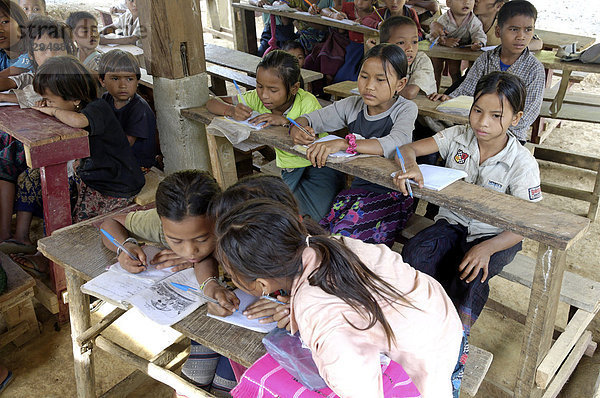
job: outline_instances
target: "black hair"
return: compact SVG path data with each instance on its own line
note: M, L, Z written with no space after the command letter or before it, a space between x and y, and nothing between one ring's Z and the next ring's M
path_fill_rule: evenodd
M80 100L80 105L82 108L99 97L98 92L97 81L80 61L71 55L49 58L44 64L39 67L33 81L34 90L39 94L43 96L46 90L66 100Z
M96 17L92 14L86 11L78 11L70 13L66 20L66 24L69 25L72 30L74 30L75 29L78 22L84 19L90 19L96 22L97 24L97 20Z
M169 175L162 180L157 188L155 201L158 215L175 222L182 221L185 217L192 216L201 216L206 214L212 201L221 191L220 187L216 181L208 172L199 170L186 170L184 171L179 171Z
M138 81L141 77L141 72L139 64L135 56L128 52L119 49L115 49L102 54L98 66L98 75L101 80L104 80L106 73L116 73L123 72L135 74Z
M532 18L535 22L537 19L537 11L534 5L532 5L529 1L523 0L513 0L507 2L502 6L498 12L497 17L497 24L501 29L507 21L513 17L521 15L526 16Z
M504 109L504 99L506 99L511 107L514 114L524 110L526 95L526 89L524 84L519 77L508 72L494 71L480 78L476 86L473 104L474 105L481 96L487 94L497 94L502 105L502 116Z
M298 49L302 50L303 54L305 54L305 50L301 43L297 40L288 40L282 45L281 49L285 51L288 51L294 49Z
M361 68L368 59L373 58L381 58L383 68L388 84L391 88L387 74L388 64L392 66L397 75L398 79L406 77L408 69L408 64L406 56L402 48L396 45L388 43L382 43L371 48L365 55L361 63Z
M20 35L20 40L19 40L15 49L10 48L20 53L24 53L26 51L25 46L26 27L28 22L28 18L22 8L17 4L10 0L0 0L0 13L12 19L17 23Z
M27 36L26 47L34 69L35 71L39 66L34 58L35 45L34 41L39 39L43 36L46 35L51 38L58 38L62 39L64 48L67 54L72 55L75 53L75 48L72 37L72 31L70 27L64 23L47 16L37 15L31 19L27 25ZM44 51L41 47L39 50Z
M383 312L378 300L390 305L401 302L410 304L395 287L381 278L366 266L341 240L325 234L307 237L309 232L296 213L290 208L270 199L254 199L242 203L217 219L215 231L217 238L216 255L219 261L235 277L252 280L259 278L293 278L303 273L302 254L308 243L317 252L322 264L307 277L311 286L317 286L327 293L338 297L364 316L369 323L364 329L350 323L357 330L368 330L379 322L383 328L390 346L395 340L394 333Z
M379 28L380 42L383 43L388 43L392 34L393 29L402 26L413 26L417 30L417 26L414 20L405 16L393 16L383 21ZM418 30L417 35L418 37Z
M283 81L287 94L287 99L288 101L292 98L291 90L294 85L299 82L301 87L303 86L301 75L301 69L296 57L282 50L273 50L262 58L257 67L257 72L259 68L275 70L279 78Z
M47 9L46 5L46 1L44 0L38 0L42 7L43 7L44 11L48 10ZM19 0L19 4L20 4L20 0ZM39 15L38 13L37 15Z

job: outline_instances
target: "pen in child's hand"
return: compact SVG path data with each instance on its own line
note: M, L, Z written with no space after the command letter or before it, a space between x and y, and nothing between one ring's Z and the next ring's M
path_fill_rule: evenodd
M305 2L309 7L309 8L313 6L313 5L310 1L306 0L304 0Z
M116 239L105 230L101 228L100 230L109 241L114 245L119 248L124 252L133 260L138 261L141 263L141 260L135 255L125 248L123 244L119 243ZM144 266L143 264L140 266Z
M442 36L438 36L438 38L437 36L431 44L429 48L430 49L434 47L437 43L440 40L438 39Z
M242 103L246 106L248 106L245 100L241 90L238 84L234 79L233 82L233 83L238 93Z
M306 134L312 138L315 136L309 132L300 125L297 122L290 118L286 116L287 120L289 121Z
M405 165L404 160L398 147L396 147L397 156L398 156L403 173L406 173ZM408 177L405 181L410 197L413 198L413 194L412 189L409 182Z
M261 299L265 299L272 302L284 305L289 303L285 303L274 298L270 296L266 295L262 295L261 298Z
M215 304L219 304L218 300L215 299L205 295L197 289L193 287L186 285L173 282L171 282L171 284L181 290L188 292L188 291L207 301Z

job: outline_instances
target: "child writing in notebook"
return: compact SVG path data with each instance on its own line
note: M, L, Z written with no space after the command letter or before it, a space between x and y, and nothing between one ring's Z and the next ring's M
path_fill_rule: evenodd
M233 105L235 97L227 97L222 100L214 98L209 100L206 105L208 110L214 114L229 116L237 120L246 120L251 116L252 110L262 114L250 120L254 125L264 122L268 125L288 126L289 122L286 118L296 119L302 115L321 108L320 104L314 96L300 88L300 70L297 59L292 55L280 50L275 50L266 55L257 66L257 88L240 95L237 105ZM299 204L302 215L308 214L317 221L328 212L335 196L343 186L343 179L337 171L326 167L320 168L311 167L311 162L276 148L277 166L283 169L281 175L292 191Z
M517 125L508 127L510 131L523 144L527 141L530 127L539 115L542 103L545 84L545 73L543 65L530 51L527 47L533 38L537 11L530 2L523 0L512 0L503 5L498 14L498 25L496 31L501 38L502 44L493 50L486 52L479 56L458 88L447 95L434 93L428 97L432 100L440 100L445 101L461 95L473 96L476 85L480 78L493 71L505 71L515 75L521 79L525 85L527 92L524 109L524 113Z
M465 340L458 316L442 286L431 277L412 268L402 260L401 256L383 245L372 245L350 238L311 234L293 210L273 200L255 199L241 204L218 218L216 226L217 247L216 255L225 270L240 289L257 296L281 290L290 291L291 333L299 332L303 342L308 346L322 378L339 397L383 397L380 356L382 352L401 365L424 397L453 397L453 373L458 380L462 365L458 360L462 355L461 344ZM456 391L461 383L456 379Z
M483 29L483 25L473 12L475 0L446 0L449 10L431 24L430 40L435 41L440 45L450 47L468 47L473 50L479 50L487 43L487 36ZM461 77L460 60L449 60L441 58L433 58L432 61L434 66L436 82L438 89L440 84L442 72L445 64L448 66L449 73L453 84Z
M412 142L412 133L418 109L415 104L399 95L406 85L407 61L403 50L393 44L381 44L374 47L365 54L358 80L358 89L361 96L352 96L336 102L329 106L305 115L296 120L312 135L310 136L294 126L290 131L295 144L309 145L306 156L316 168L325 166L329 154L342 151L352 154L365 154L376 155L392 158L397 147ZM357 238L370 243L380 243L393 244L397 233L401 230L412 213L412 198L404 198L395 191L359 178L355 178L350 189L339 193L328 215L321 220L321 224L332 233ZM346 137L316 144L314 133L323 131L330 132L345 128L350 130Z
M198 282L204 294L219 301L219 305L208 302L208 312L226 317L236 310L238 303L237 297L218 282L218 266L213 256L215 246L214 231L214 220L209 211L209 207L216 196L220 193L220 189L214 178L204 171L190 170L177 172L167 176L158 186L156 194L156 208L152 209L121 214L103 222L102 227L138 257L139 261L133 260L125 253L120 251L103 236L105 246L118 253L118 260L122 266L130 272L137 273L144 270L146 264L158 264L157 268L162 269L170 267L174 272L193 267ZM183 374L201 388L209 389L213 388L229 391L236 383L227 359L193 341L189 359L183 366ZM153 258L148 258L139 245L137 239L158 244L164 248Z
M67 25L71 27L75 41L77 45L77 57L89 70L97 71L101 54L97 49L99 41L98 23L96 19L91 13L83 11L78 11L70 14L66 21Z
M466 171L468 182L534 202L542 199L538 164L530 152L520 144L516 138L508 133L510 126L516 126L523 114L526 91L519 77L503 72L493 72L480 79L476 87L474 102L470 110L469 125L451 127L438 133L432 137L412 143L399 148L406 163L406 173L399 173L393 182L406 195L406 179L411 178L423 187L423 178L414 158L438 151L448 167ZM402 256L411 266L436 278L444 287L458 309L464 327L467 333L480 314L489 295L489 279L499 273L506 264L510 263L521 248L523 237L510 231L506 231L441 207L435 224L419 233L407 242L402 251Z

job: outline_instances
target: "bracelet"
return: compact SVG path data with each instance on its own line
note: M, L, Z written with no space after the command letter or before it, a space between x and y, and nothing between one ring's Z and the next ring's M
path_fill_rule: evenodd
M212 276L208 278L205 281L200 284L200 290L204 295L204 290L206 285L212 281L213 281L222 286L221 282L218 277Z
M345 152L351 154L357 154L357 149L356 151L357 146L356 142L356 138L354 134L349 134L345 136L345 138L348 142L348 147Z
M133 243L139 246L139 245L138 241L134 238L133 237L129 237L122 243L123 247L126 243ZM117 251L116 252L118 257L122 251L123 251L121 247L117 247Z

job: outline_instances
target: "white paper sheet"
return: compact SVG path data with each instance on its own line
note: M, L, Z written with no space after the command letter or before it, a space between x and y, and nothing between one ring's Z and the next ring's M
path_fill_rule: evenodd
M335 158L347 158L355 156L357 154L350 154L344 151L339 151L329 155L328 157ZM312 145L315 143L331 141L333 140L340 139L340 137L333 135L330 135L323 137L315 141ZM309 146L305 145L297 145L293 147L300 152L305 153Z
M152 264L146 267L146 270L136 274L129 273L128 271L121 266L119 262L117 262L109 267L109 271L117 272L123 274L130 275L136 278L139 278L149 280L153 282L157 282L173 274L171 267L166 269L158 269L155 267L159 264ZM147 257L148 261L152 260L156 254L162 250L156 246L146 245L143 250Z
M418 165L423 175L424 183L424 187L432 190L439 191L456 181L461 179L467 177L467 173L461 170L424 164ZM398 172L394 172L390 175L394 178ZM412 184L416 185L416 181L409 180Z
M322 19L328 20L341 23L343 24L352 25L357 25L358 23L349 19L344 19L340 20L338 19L325 16L321 16Z
M257 125L251 124L249 121L254 118L262 114L256 111L253 111L251 115L248 119L242 121L236 120L228 116L224 117L228 120L238 124L244 125L251 128L251 129L258 130L263 128L265 124L264 122Z
M208 314L208 316L219 320L255 331L264 333L268 333L276 327L278 323L274 322L265 324L261 324L258 319L249 319L243 315L243 311L250 305L260 299L259 298L251 295L239 289L233 291L240 300L239 309L231 315L227 317L221 317L216 315Z
M127 305L133 296L148 288L152 283L151 281L135 278L130 274L123 274L115 272L107 271L84 284L81 288L82 292L98 297L110 302L121 303Z

